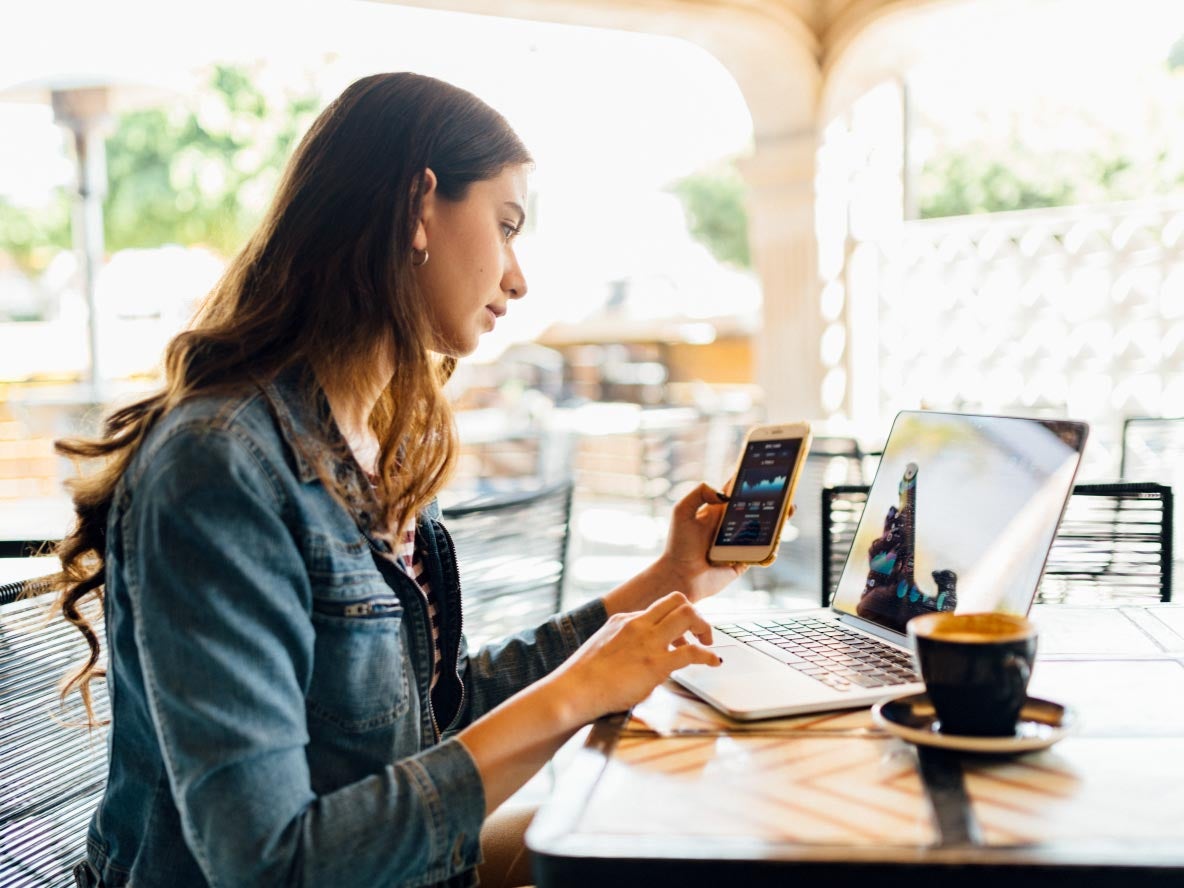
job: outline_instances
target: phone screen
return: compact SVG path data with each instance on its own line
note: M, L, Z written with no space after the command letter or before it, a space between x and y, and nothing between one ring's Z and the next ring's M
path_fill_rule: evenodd
M750 441L746 448L731 493L731 498L714 543L715 546L767 546L771 544L803 439L789 439Z

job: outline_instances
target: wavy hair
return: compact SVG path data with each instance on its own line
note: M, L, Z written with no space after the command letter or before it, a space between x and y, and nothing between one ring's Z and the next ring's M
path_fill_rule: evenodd
M117 484L152 428L175 406L200 395L243 392L299 363L310 368L325 391L383 390L368 420L380 443L378 491L388 528L405 526L442 488L457 456L454 419L442 389L456 361L431 352L430 314L411 265L413 239L430 168L437 177L438 194L446 200L463 200L471 183L497 177L507 166L531 163L530 154L502 116L468 92L427 76L400 73L373 75L353 83L317 117L292 156L262 222L203 303L190 326L167 344L162 389L107 416L99 438L56 441L57 452L94 466L69 483L76 515L74 526L56 550L62 565L56 609L82 633L90 649L88 660L63 680L61 696L79 691L90 725L96 724L89 683L102 676L99 638L81 608L90 599L102 604L105 585L107 522ZM391 379L376 379L376 370L393 358ZM345 497L334 478L321 479L339 500Z

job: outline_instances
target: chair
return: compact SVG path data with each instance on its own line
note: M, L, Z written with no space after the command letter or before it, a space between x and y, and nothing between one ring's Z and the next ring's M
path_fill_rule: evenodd
M1140 417L1127 417L1123 424L1121 447L1120 478L1124 481L1137 482L1152 481L1168 485L1177 490L1184 488L1184 418ZM1174 518L1174 554L1179 568L1184 557L1184 517L1178 511Z
M36 539L34 540L0 540L0 558L24 558L36 555L43 552L51 551L53 546L57 544L60 540L48 540Z
M561 609L574 483L567 480L532 491L483 497L443 509L441 514L456 547L465 612L465 634L474 649L483 643L541 623Z
M1035 600L1039 603L1120 603L1156 600L1171 601L1173 542L1173 495L1170 487L1153 483L1076 484L1054 539ZM827 606L833 598L870 490L864 485L847 485L822 490L822 605Z
M88 822L101 797L107 772L106 731L75 726L83 722L83 708L75 694L63 705L58 698L61 676L84 660L88 648L77 630L58 616L47 623L46 614L55 593L47 591L49 578L0 585L0 846L0 888L23 888L27 886L63 886L72 884L70 868L84 856ZM105 683L99 680L91 685L97 718L105 719L110 715ZM95 629L102 634L101 615L96 614Z

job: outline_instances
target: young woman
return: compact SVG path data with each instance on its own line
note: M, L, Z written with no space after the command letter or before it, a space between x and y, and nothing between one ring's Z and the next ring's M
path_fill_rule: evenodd
M388 73L355 82L319 116L291 160L266 218L209 297L191 327L170 342L162 391L111 414L101 440L61 442L62 452L101 464L74 484L78 524L62 546L62 611L88 637L93 658L70 683L89 704L88 683L101 676L98 641L78 605L92 595L104 602L111 716L109 781L89 831L88 860L77 876L106 886L473 885L483 819L521 786L582 724L640 701L673 670L690 663L714 664L709 632L691 604L728 584L738 571L706 564L707 540L723 497L704 484L675 507L666 551L648 570L598 600L475 654L465 647L455 554L434 502L456 457L455 427L441 388L455 365L528 289L513 246L524 221L529 154L501 117L470 94L425 76Z

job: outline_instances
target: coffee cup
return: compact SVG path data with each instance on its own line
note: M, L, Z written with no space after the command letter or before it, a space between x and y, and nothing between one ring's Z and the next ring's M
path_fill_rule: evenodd
M942 733L975 736L1009 736L1015 733L1019 715L1027 696L1027 687L1036 655L1037 631L1035 624L1024 617L998 613L963 613L937 612L916 617L908 622L907 627L917 664L939 723L937 727Z

